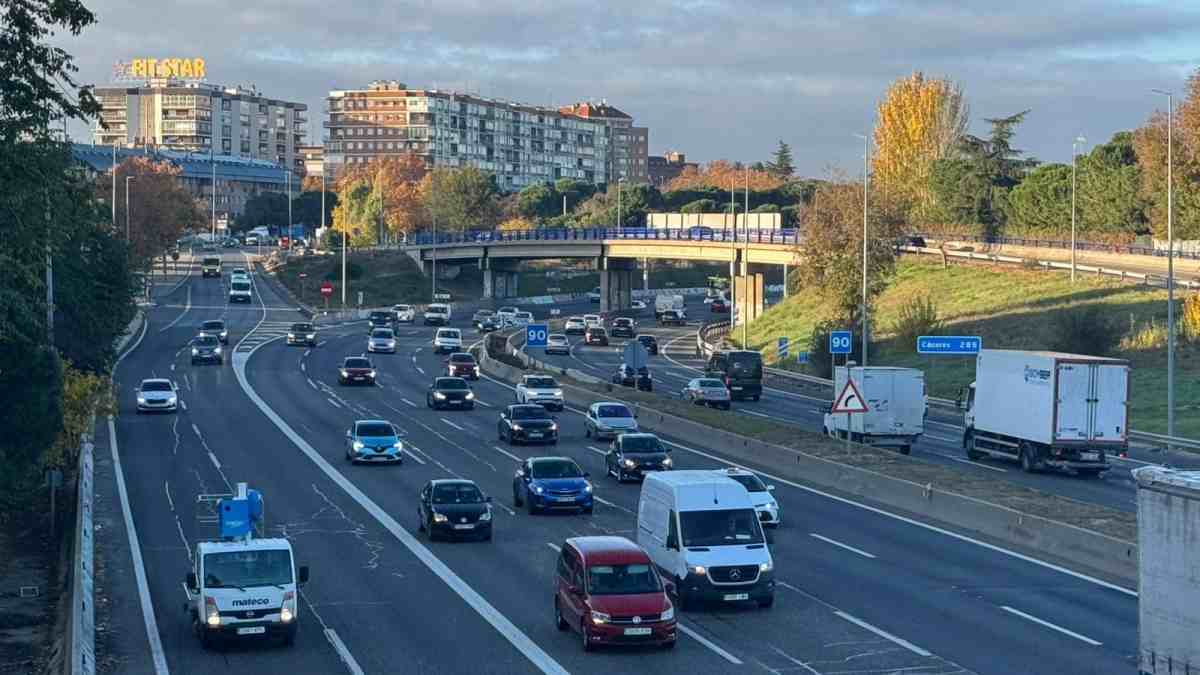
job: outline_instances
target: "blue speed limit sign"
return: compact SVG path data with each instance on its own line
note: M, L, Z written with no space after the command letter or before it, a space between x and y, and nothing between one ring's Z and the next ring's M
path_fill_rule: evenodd
M547 324L529 324L527 327L527 332L526 347L545 347L547 343L548 329Z
M850 354L852 350L852 333L849 331L831 331L829 337L829 354Z

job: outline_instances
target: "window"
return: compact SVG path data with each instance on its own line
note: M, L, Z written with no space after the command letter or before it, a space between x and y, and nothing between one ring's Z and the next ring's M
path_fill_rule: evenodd
M361 437L390 437L395 435L394 430L390 424L382 423L373 423L359 423L357 427L357 435Z

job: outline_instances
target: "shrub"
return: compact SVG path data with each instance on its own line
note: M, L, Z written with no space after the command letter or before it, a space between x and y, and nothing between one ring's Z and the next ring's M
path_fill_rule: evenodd
M1120 342L1121 349L1131 351L1148 350L1165 348L1167 341L1167 330L1166 325L1157 321L1153 318L1144 325L1138 326L1131 314L1129 332Z
M1048 346L1055 351L1088 355L1103 356L1111 353L1120 341L1121 331L1116 322L1109 319L1099 305L1088 305L1082 307L1069 309L1054 316L1051 323L1051 335Z
M1182 314L1179 327L1184 338L1191 342L1200 342L1200 294L1189 295L1184 301L1182 309Z
M918 336L936 334L942 327L942 322L939 317L936 305L929 295L914 298L905 303L900 309L892 330L902 345L915 345Z
M808 351L808 371L815 376L826 378L832 378L832 370L831 355L829 351L829 336L832 331L845 329L845 322L836 320L825 320L815 326L809 340ZM852 340L851 354L843 358L861 363L861 339ZM857 339L860 335L859 328L855 325L854 332Z

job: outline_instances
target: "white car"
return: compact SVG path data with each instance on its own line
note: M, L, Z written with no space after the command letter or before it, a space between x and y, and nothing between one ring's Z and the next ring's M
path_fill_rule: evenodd
M597 327L604 328L604 320L600 315L594 314L587 314L583 316L585 327Z
M583 334L586 330L587 326L583 317L575 316L567 318L564 324L564 332L567 334Z
M252 303L252 286L248 277L235 277L231 278L229 294L229 303L239 302Z
M528 326L533 322L534 318L532 313L527 311L517 311L512 318L512 325L519 326Z
M259 244L259 238L255 235L248 235L245 239L245 245L249 246L253 246Z
M747 490L761 524L766 527L778 527L781 522L780 507L772 493L775 489L774 485L764 484L757 475L747 470L732 467L724 470L715 470L714 473L726 476L743 485Z
M427 306L424 316L424 321L425 325L445 325L449 323L451 316L451 310L448 304L434 303Z
M633 300L631 303L631 309L636 310L643 310L647 308L647 304L641 300Z
M506 325L515 316L518 311L518 307L507 306L499 308L494 315L500 320L502 325Z
M137 413L154 411L176 412L178 408L177 387L172 380L158 378L144 379L136 390L137 400Z
M403 304L397 304L392 307L392 310L395 314L395 319L397 322L408 323L413 323L415 319L415 310L411 305Z
M389 328L375 328L371 333L368 340L367 351L370 353L395 353L397 348L397 344L393 330Z
M515 392L516 402L520 404L532 403L541 405L548 410L559 411L564 410L564 403L563 392L553 377L542 375L525 375L517 386Z
M450 353L461 351L463 343L460 329L454 328L439 328L433 341L433 348L435 353L441 353L445 352Z
M570 342L566 335L560 334L552 334L547 337L547 343L544 350L547 355L556 353L566 355L570 355Z

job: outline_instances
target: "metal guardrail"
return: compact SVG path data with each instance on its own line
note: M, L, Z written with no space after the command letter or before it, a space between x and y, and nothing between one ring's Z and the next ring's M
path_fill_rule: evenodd
M899 246L899 250L911 253L934 255L945 255L949 258L955 258L986 262L1020 265L1033 264L1046 269L1070 270L1071 266L1069 262L1039 260L994 254L988 254L960 251L944 251L936 248L909 246ZM1125 280L1140 280L1147 285L1166 288L1168 279L1163 275L1081 264L1076 264L1075 269L1079 272L1115 277ZM1200 280L1181 279L1177 274L1174 286L1186 289L1200 289Z
M987 244L1020 246L1042 248L1071 249L1073 244L1068 240L1009 237L987 237L976 235L942 234L930 234L918 233L909 236L938 240L968 241ZM1075 250L1128 255L1138 255L1167 258L1167 250L1128 244L1111 244L1076 240ZM1187 259L1200 260L1200 252L1176 250L1174 257Z
M435 235L425 232L414 233L407 238L406 246L417 246L468 245L528 241L555 241L566 242L615 240L684 241L787 245L792 246L800 242L800 230L795 228L782 229L764 228L736 229L695 226L687 228L544 228L510 231L495 230L439 233Z

